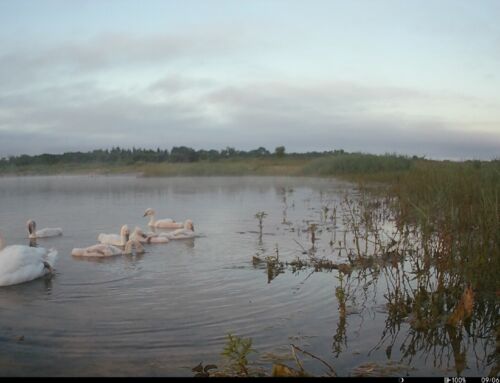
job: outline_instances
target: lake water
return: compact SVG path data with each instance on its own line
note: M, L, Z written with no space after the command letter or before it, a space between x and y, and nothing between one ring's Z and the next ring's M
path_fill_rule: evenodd
M428 376L456 375L454 353L450 345L444 345L440 357L432 346L423 345L412 352L404 349L405 339L410 333L410 325L404 321L392 329L387 327L387 311L384 307L387 282L382 276L373 283L355 283L356 275L342 276L338 270L316 272L309 267L295 272L289 269L270 277L266 268L252 262L252 256L266 257L278 253L281 260L289 261L299 256L311 245L307 228L310 222L321 222L323 206L333 206L341 202L345 194L356 195L353 185L329 179L264 177L143 178L132 176L54 176L50 177L0 177L0 231L8 244L28 244L26 222L30 217L36 220L38 228L63 227L64 236L38 240L38 246L57 248L56 276L0 289L0 376L193 376L191 368L201 362L219 364L227 333L253 338L253 348L259 352L249 356L252 363L270 371L269 355L289 356L291 343L320 357L332 365L340 376L350 376L355 367L368 362L382 364L401 363L412 367L395 375ZM192 219L199 237L162 244L146 245L146 254L96 260L71 257L71 248L95 245L99 233L118 233L121 225L148 227L143 212L148 207L155 208L158 218ZM462 375L485 375L488 367L484 360L490 346L472 346L466 350L467 366ZM327 246L333 234L326 231L318 234L317 248L321 256L336 258ZM319 375L329 371L321 362L300 354L306 371ZM346 314L340 315L338 288L350 288ZM255 214L260 211L266 212L261 237ZM380 341L390 331L401 333L392 341Z

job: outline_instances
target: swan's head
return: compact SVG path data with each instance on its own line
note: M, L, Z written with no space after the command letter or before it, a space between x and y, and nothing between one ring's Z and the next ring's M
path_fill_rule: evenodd
M187 229L194 231L194 225L192 221L193 220L187 219L185 222L184 227Z
M152 216L156 213L155 212L152 208L148 208L148 210L147 208L143 216L144 217L148 216Z
M30 238L34 238L36 235L36 224L34 220L30 219L29 219L26 224L28 229L29 235Z
M83 256L85 252L85 249L81 248L73 248L71 252L71 255L74 256Z
M123 225L121 228L120 232L120 236L123 237L125 237L127 242L129 239L130 233L129 229L127 225Z
M140 227L136 226L134 230L134 234L135 238L141 237L145 239L149 237L144 233Z

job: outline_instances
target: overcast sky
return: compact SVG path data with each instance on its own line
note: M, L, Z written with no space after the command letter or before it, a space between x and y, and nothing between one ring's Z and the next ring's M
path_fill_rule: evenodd
M246 150L263 146L272 151L283 144L288 152L339 149L372 153L397 153L449 159L500 159L500 1L436 0L300 0L175 0L95 0L0 0L0 156L49 153L117 147L167 148L184 145L198 149L222 149L228 146Z

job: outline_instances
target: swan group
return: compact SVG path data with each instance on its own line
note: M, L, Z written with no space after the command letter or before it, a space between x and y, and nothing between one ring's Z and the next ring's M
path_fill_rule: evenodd
M172 231L159 233L153 232L145 233L140 227L136 227L131 234L127 225L123 225L120 230L120 234L110 234L100 233L97 238L99 243L83 248L72 248L71 255L77 257L106 257L133 254L134 248L136 254L144 253L143 243L151 244L156 243L167 243L171 240L191 238L195 237L193 221L188 219L183 223L168 219L155 220L155 211L148 207L142 217L150 216L148 225L154 228L169 229L176 229ZM35 247L37 238L48 238L62 235L62 228L45 228L40 230L36 230L36 223L33 219L29 219L26 224L28 231L30 242L33 246L17 245L4 246L4 240L0 234L0 286L14 285L30 281L54 272L54 266L58 252L54 249L47 249L40 247Z

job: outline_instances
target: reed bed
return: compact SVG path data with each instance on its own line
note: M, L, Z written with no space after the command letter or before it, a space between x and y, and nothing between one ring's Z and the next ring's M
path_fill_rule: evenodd
M358 195L346 195L342 203L332 206L318 206L315 210L325 212L323 219L315 224L313 232L310 222L302 231L310 231L311 247L307 249L301 245L302 255L291 261L265 258L269 282L285 271L309 268L318 271L336 272L340 283L335 292L338 301L339 317L337 331L334 337L333 350L337 355L345 349L347 302L363 299L371 289L376 294L375 286L383 280L386 285L385 297L386 326L373 350L384 348L389 357L395 344L400 343L401 360L410 365L414 358L425 355L441 366L451 362L457 375L463 374L469 363L479 363L491 377L500 374L499 323L500 269L500 160L463 162L437 161L386 155L387 156L352 156L322 158L311 161L303 170L307 175L336 176L356 181L360 186ZM318 231L328 234L332 238L328 244L318 242L313 234ZM373 181L378 181L382 187L373 187ZM408 331L401 331L405 324L409 325Z
M487 285L494 289L500 270L500 206L499 202L500 180L500 161L459 163L426 161L417 163L409 172L394 180L389 191L392 195L396 196L395 204L399 222L417 225L426 238L438 237L441 255L447 258L456 267L460 267L470 281L478 286Z

